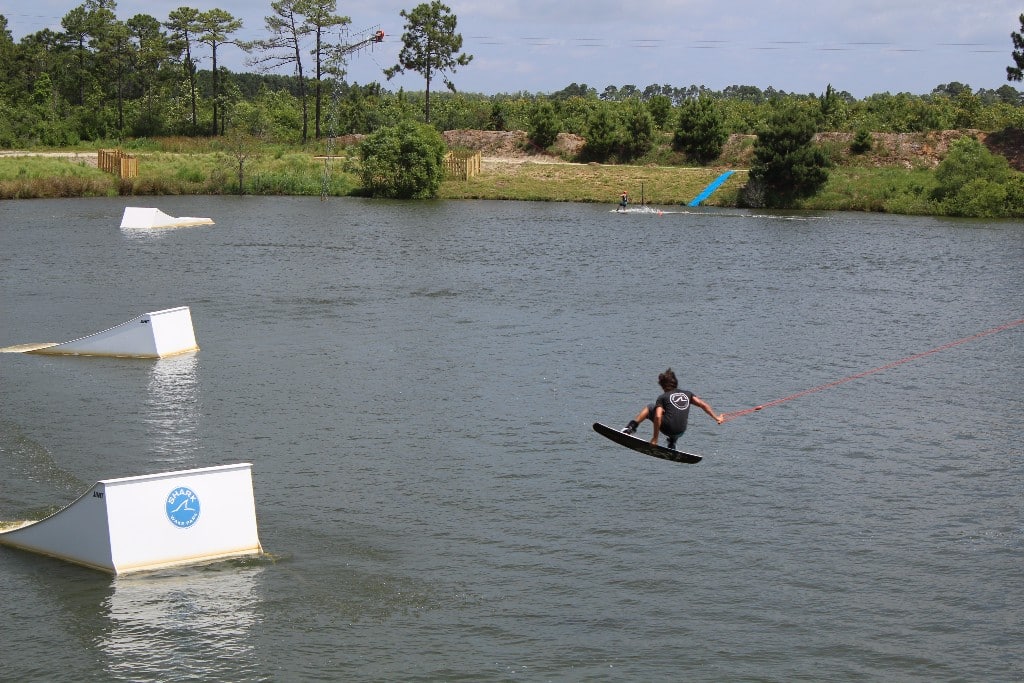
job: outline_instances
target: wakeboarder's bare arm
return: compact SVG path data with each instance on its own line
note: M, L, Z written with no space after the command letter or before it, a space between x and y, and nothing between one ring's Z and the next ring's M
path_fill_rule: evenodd
M724 415L715 413L710 405L695 395L691 399L692 403L703 410L719 424L724 423Z

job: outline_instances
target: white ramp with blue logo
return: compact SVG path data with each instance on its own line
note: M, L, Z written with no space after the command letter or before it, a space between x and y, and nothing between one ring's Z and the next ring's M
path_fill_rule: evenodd
M86 355L116 357L161 358L198 350L190 310L187 306L173 308L145 313L129 321L105 330L67 342L29 348L27 352L39 354L60 355Z
M92 489L60 511L39 521L0 533L0 544L34 552L115 574L119 574L261 554L262 548L258 536L250 462L230 465L98 481Z

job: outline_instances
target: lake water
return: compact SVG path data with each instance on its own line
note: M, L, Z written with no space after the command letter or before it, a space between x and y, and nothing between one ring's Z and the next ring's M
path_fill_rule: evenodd
M189 305L200 352L158 361L0 354L0 520L35 519L70 502L100 479L251 461L263 558L117 577L0 546L0 592L4 597L0 677L6 680L229 681L1009 681L1024 678L1024 397L1024 324L717 425L697 410L679 446L706 456L698 466L680 465L635 454L594 434L592 421L623 425L657 393L656 376L668 366L718 411L737 412L869 370L1024 318L1024 225L857 214L763 215L724 210L616 215L606 205L192 197L0 202L0 346L72 340L154 310ZM157 206L171 216L211 216L217 225L146 233L118 229L124 206Z

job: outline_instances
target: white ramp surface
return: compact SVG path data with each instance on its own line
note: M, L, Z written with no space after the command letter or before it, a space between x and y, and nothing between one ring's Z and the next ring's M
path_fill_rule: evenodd
M93 488L64 509L42 520L0 534L0 544L30 551L116 574L207 562L263 553L258 536L250 463L229 465L99 481Z
M125 229L143 229L166 228L185 227L215 224L211 218L190 217L172 217L155 208L141 207L125 207L120 228Z
M160 358L198 350L189 307L184 306L141 314L134 319L103 331L74 340L27 351L31 353L57 355L86 355L147 358Z

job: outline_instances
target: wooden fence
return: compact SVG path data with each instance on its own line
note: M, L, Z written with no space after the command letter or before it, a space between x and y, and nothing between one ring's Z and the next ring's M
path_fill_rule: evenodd
M482 156L480 152L462 152L448 151L445 157L445 172L450 176L459 179L466 180L480 173L482 160Z
M135 178L138 174L138 158L123 153L119 150L102 150L98 150L97 165L101 170L114 174L121 178Z

